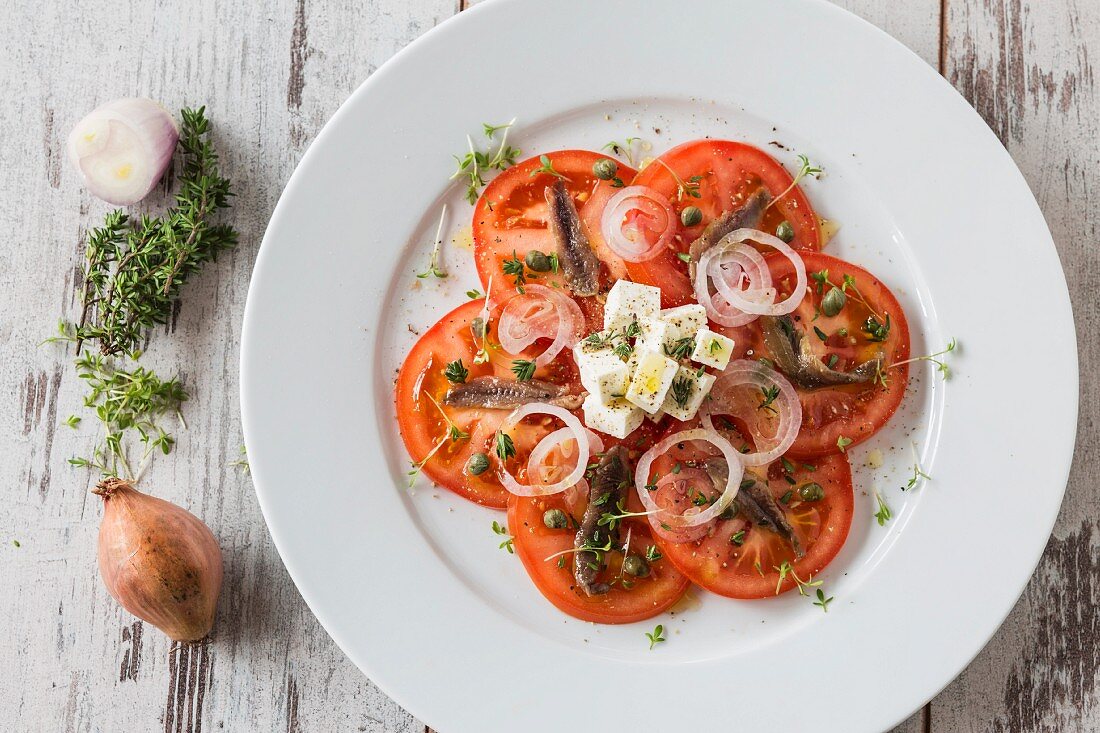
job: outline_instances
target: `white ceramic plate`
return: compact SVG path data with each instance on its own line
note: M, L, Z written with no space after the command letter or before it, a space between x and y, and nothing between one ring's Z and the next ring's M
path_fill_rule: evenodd
M1077 410L1077 361L1071 313L1063 275L1041 212L1006 151L964 100L922 61L880 31L825 2L724 0L673 2L499 0L458 15L410 46L366 81L323 130L287 186L263 242L249 294L242 348L242 412L256 490L279 551L306 601L342 649L396 701L443 733L585 730L711 729L720 720L745 730L871 731L890 727L930 698L967 664L1002 622L1034 568L1052 526L1068 475ZM662 618L669 640L651 652L643 635L655 622L602 628L565 617L540 597L516 558L500 551L488 525L501 515L430 487L405 490L408 459L396 431L391 381L414 335L460 302L475 279L470 252L460 244L472 210L448 178L468 132L518 116L513 142L531 153L640 135L658 153L675 143L706 135L788 146L772 152L793 167L794 152L805 152L829 174L806 188L818 211L844 225L829 251L867 266L894 289L908 312L915 354L938 350L952 335L961 341L952 381L943 383L926 364L917 369L904 408L875 440L854 451L858 512L846 547L821 578L834 601L826 614L799 595L742 603L699 593ZM424 266L441 202L451 204L446 282L414 280L413 271ZM874 523L872 489L881 490L896 516L885 528ZM903 494L915 452L933 481ZM871 449L885 448L886 464L875 470L862 465ZM1042 363L1033 361L1028 346L1042 337Z

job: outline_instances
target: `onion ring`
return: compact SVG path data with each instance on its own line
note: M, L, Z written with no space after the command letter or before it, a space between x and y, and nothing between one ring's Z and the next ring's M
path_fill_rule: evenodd
M606 243L619 257L628 262L644 262L654 258L667 249L677 230L676 215L668 201L654 190L644 186L629 186L619 191L608 200L601 219L601 232ZM649 243L646 234L657 234L655 241ZM636 213L632 218L628 218L631 213Z
M502 484L510 493L523 497L544 496L559 493L574 485L583 478L591 452L591 448L587 431L577 417L560 406L537 402L524 405L513 411L500 425L499 431L506 434L523 418L532 414L545 414L562 420L576 441L578 451L577 464L565 478L552 484L546 485L540 483L524 485L519 483L507 470L498 456L498 476ZM565 437L556 440L560 443ZM555 435L560 431L556 431L550 435ZM539 443L547 440L548 436Z
M648 512L652 512L651 519L667 525L673 531L705 524L720 515L738 494L743 473L742 457L723 436L713 429L697 428L678 432L664 438L647 451L638 462L635 473L636 492ZM711 443L720 450L727 462L729 469L727 484L718 500L702 511L689 514L695 507L689 508L683 515L672 514L659 506L646 488L651 467L656 458L663 455L674 444L691 440L704 440Z
M803 300L808 280L804 264L800 255L786 243L774 236L754 229L738 229L727 235L702 255L697 265L694 287L696 298L706 309L710 319L724 326L740 326L751 322L761 315L777 316L793 312ZM796 284L790 296L777 303L775 290L764 257L746 242L753 241L773 248L793 263L796 276ZM716 292L712 295L710 285L712 281ZM747 279L749 287L742 287Z
M497 323L497 338L507 354L518 355L540 338L553 338L552 342L534 361L537 367L547 366L564 349L573 347L581 338L585 315L574 300L558 290L537 284L525 285L525 293L515 293L505 304Z
M802 407L795 389L783 375L758 361L741 359L731 362L715 382L710 391L710 399L705 401L699 412L702 425L709 430L717 432L712 420L712 414L728 414L741 419L747 423L757 452L739 455L744 466L761 466L770 463L787 451L797 438L802 422ZM769 438L759 431L759 406L752 407L748 416L734 405L730 390L743 385L753 385L762 391L774 387L779 389L779 395L769 403L779 421L775 435Z

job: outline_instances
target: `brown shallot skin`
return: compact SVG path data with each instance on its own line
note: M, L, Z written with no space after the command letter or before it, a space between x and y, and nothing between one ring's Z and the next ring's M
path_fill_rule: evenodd
M175 641L197 641L207 636L212 628L223 577L222 555L216 540L205 524L191 513L171 503L138 491L125 480L110 478L99 483L93 492L104 500L104 513L99 532L98 563L102 579L109 592L127 611L155 626Z

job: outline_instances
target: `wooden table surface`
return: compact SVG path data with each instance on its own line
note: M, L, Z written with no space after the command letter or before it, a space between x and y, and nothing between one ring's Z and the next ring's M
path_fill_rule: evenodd
M0 76L7 102L0 107L0 229L9 232L0 251L0 374L11 389L0 419L0 476L6 489L0 508L0 660L0 731L355 731L421 733L426 727L381 693L337 649L302 602L271 543L247 475L233 465L242 442L237 395L238 349L245 294L259 241L284 183L320 127L359 83L405 44L464 8L454 0L280 0L234 3L211 0L17 0L0 5ZM94 557L100 508L89 492L89 475L66 464L69 457L88 449L95 431L62 426L67 415L80 411L81 387L71 366L72 353L53 345L35 348L62 313L73 318L79 247L85 233L109 208L86 195L64 156L65 135L77 119L104 100L146 94L171 108L204 103L215 126L214 138L238 193L233 212L242 242L186 287L181 306L164 332L153 334L148 360L168 375L178 368L193 395L175 455L155 463L143 485L189 508L208 522L224 548L226 577L213 643L174 651L164 636L121 611L99 582ZM1037 572L1003 627L970 667L898 731L1100 731L1100 538L1096 517L1100 469L1099 382L1093 369L1100 361L1100 104L1092 62L1100 56L1100 2L1087 0L838 0L841 4L897 37L946 77L975 106L1020 165L1053 231L1072 294L1083 373L1077 455L1062 513ZM1043 296L1027 292L1027 272L1005 285L1006 314ZM960 538L960 562L997 562ZM1020 358L1029 359L1027 334L1021 334Z

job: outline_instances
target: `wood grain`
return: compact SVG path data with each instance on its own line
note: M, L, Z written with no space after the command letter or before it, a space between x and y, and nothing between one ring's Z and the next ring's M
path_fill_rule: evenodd
M9 621L0 648L10 673L0 676L0 731L223 730L421 732L425 726L383 695L345 659L304 606L270 542L247 476L232 466L241 444L237 397L237 360L241 314L255 252L279 193L311 139L357 84L406 43L462 8L461 0L280 0L258 3L47 0L0 4L0 25L17 41L0 46L0 83L10 104L1 107L0 225L10 234L0 254L0 376L13 389L0 418L0 478L9 489L0 507L0 614ZM58 314L73 314L79 242L108 208L84 194L64 157L65 134L80 115L109 98L145 94L174 107L206 103L224 164L239 193L233 212L242 243L191 283L169 325L151 338L148 360L168 373L177 368L193 397L186 411L191 423L172 458L155 463L144 488L192 509L208 522L226 550L226 582L214 639L206 645L175 645L120 610L97 581L93 552L100 509L87 493L90 477L67 466L66 459L87 449L95 435L90 421L76 432L61 424L80 404L81 391L64 348L34 345L50 332ZM996 130L1026 174L1055 234L1073 295L1084 374L1077 458L1063 512L1038 572L1004 627L977 660L927 708L900 726L898 732L1098 730L1100 542L1095 516L1100 475L1100 430L1096 423L1100 384L1086 367L1100 362L1100 258L1097 254L1100 108L1090 61L1100 43L1100 6L1074 0L837 0L840 4L893 34L951 80Z

